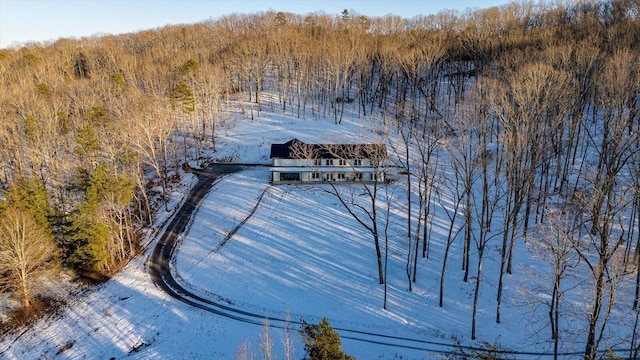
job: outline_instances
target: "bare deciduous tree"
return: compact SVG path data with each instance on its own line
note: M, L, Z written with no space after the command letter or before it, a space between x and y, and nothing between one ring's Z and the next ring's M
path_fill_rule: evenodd
M543 278L540 285L542 289L526 289L526 297L531 301L537 300L543 302L548 309L548 321L545 327L550 329L550 338L553 345L554 359L558 358L562 334L560 318L565 317L563 307L565 296L575 285L565 285L565 280L573 276L571 272L578 266L579 258L573 248L578 231L580 218L569 205L560 210L548 210L546 216L546 223L538 225L533 232L527 235L528 243L532 253L544 260L551 267L551 274L549 278ZM535 295L536 291L541 291L548 296L541 297Z
M281 341L283 346L284 354L284 360L294 360L297 348L297 343L293 335L295 334L291 326L290 313L287 313L285 319L283 327L283 332L281 337Z
M336 197L354 220L364 227L372 235L376 255L379 283L384 285L384 275L380 242L380 228L379 203L378 199L380 187L383 186L382 179L385 172L386 147L376 144L367 144L363 145L357 144L326 145L308 144L297 142L291 146L291 153L295 158L307 160L308 166L315 166L312 159L320 158L319 153L324 153L335 159L343 160L346 167L351 169L354 175L359 172L353 160L357 159L363 161L371 169L369 177L361 176L352 176L353 185L344 187L332 181L327 181L325 186L319 188ZM322 169L315 167L317 173Z
M34 286L45 277L53 273L54 269L52 260L56 253L56 249L51 235L41 228L27 212L17 209L6 209L1 213L0 224L0 275L0 289L7 288L20 294L24 308L29 309L31 302L31 296Z
M269 318L265 318L260 336L260 342L259 346L261 355L263 360L271 360L272 358L273 340L270 333L270 325L268 319Z
M617 280L622 270L615 265L617 260L623 258L624 244L627 240L625 232L626 226L621 214L633 202L633 187L617 186L626 182L623 178L622 173L638 150L636 144L640 135L636 132L627 131L629 124L634 122L638 107L637 100L637 90L640 79L634 67L636 56L625 49L613 55L597 78L596 103L600 109L603 123L601 128L592 126L589 132L589 141L597 152L597 165L584 175L585 190L580 197L585 213L585 225L588 229L587 234L575 247L580 257L588 266L593 288L589 315L589 325L584 357L597 357L600 342L603 337L612 305L617 299L615 295Z

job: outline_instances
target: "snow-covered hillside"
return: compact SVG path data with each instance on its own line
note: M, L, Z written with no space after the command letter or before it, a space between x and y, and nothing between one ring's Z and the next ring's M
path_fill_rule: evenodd
M516 258L517 271L507 277L501 325L495 323L495 284L488 280L481 286L478 322L478 341L470 341L473 280L463 283L461 269L461 243L454 243L449 261L444 306L438 307L438 288L448 224L439 203L434 202L435 214L430 257L419 261L417 282L409 293L406 277L406 199L402 176L391 174L397 180L389 185L389 198L380 195L381 210L391 201L388 256L388 310L383 309L383 287L378 282L374 248L370 234L348 214L336 198L316 187L304 185L271 186L268 167L248 167L242 171L226 177L216 183L195 216L188 233L182 238L173 269L175 277L191 291L239 310L263 315L265 319L289 318L314 323L325 317L342 333L344 350L359 359L429 359L457 351L456 344L474 347L487 343L498 345L502 348L533 353L516 358L537 358L549 348L533 340L540 324L531 325L537 310L522 299L519 290L546 266L521 246ZM244 341L249 344L258 358L261 326L239 321L193 307L172 298L153 285L144 265L156 241L150 238L147 251L132 261L114 278L71 299L61 315L40 321L34 328L6 336L0 343L0 358L15 359L43 358L94 359L234 359ZM268 163L269 145L296 138L308 142L355 142L380 140L378 125L374 120L348 115L339 126L331 119L299 119L286 115L264 112L253 121L241 116L222 124L217 151L208 153L213 158L232 157L244 163ZM500 264L499 247L494 246L486 254L485 273L498 273ZM182 186L176 189L170 208L178 207L195 179L192 175L184 175ZM222 247L217 247L228 233L250 213L264 191L263 197L253 215ZM274 343L274 356L283 359L281 339L284 331L275 326L270 330ZM170 214L160 214L154 236L162 231L161 226ZM303 345L298 341L297 358L303 357ZM582 352L578 346L564 350Z

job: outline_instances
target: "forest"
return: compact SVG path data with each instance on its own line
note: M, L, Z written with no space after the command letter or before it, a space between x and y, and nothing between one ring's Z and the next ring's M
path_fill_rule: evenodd
M513 259L522 242L533 243L554 273L546 302L551 339L558 352L563 298L576 285L575 270L584 271L591 291L588 295L589 323L583 338L585 358L598 358L611 314L619 304L626 304L631 341L620 339L630 358L638 356L640 304L640 2L636 0L556 2L552 3L514 2L504 6L464 12L446 11L433 15L368 17L347 9L340 14L271 12L230 15L190 25L170 26L121 35L107 35L29 44L0 51L0 290L21 300L24 315L47 301L35 295L40 280L70 271L79 281L102 282L144 249L141 239L159 209L166 208L172 188L192 165L234 159L203 157L204 150L215 151L217 133L234 120L226 110L239 105L244 116L253 120L267 105L302 120L327 115L339 126L347 107L363 117L378 116L403 140L391 149L409 187L418 186L417 208L409 208L407 272L409 287L418 274L418 257L429 257L429 224L433 215L429 204L440 200L444 191L453 198L446 252L454 241L463 242L463 254L446 254L440 281L444 284L447 255L463 257L464 281L475 281L476 295L485 275L497 284L496 322L500 323L503 279L516 270ZM500 247L500 274L482 274L483 255L488 246ZM446 162L434 154L447 153ZM626 286L634 296L623 296ZM274 94L266 103L264 93Z

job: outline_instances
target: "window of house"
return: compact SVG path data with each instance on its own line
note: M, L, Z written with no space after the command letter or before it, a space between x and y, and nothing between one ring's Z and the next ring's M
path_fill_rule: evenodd
M326 165L329 166L333 166L333 159L327 159L326 161Z
M362 166L362 160L360 159L355 159L354 162L354 166Z
M356 179L357 179L361 180L362 178L362 173L356 173L355 175Z
M315 159L314 164L317 166L321 166L322 164L322 160L320 159Z
M299 181L300 179L300 174L298 173L280 173L280 180L283 181Z
M345 174L343 173L338 173L337 176L338 180L345 180Z
M347 161L344 159L339 159L339 165L341 166L345 166L347 165Z
M318 172L313 172L311 177L312 177L313 180L317 180L321 177L320 176Z

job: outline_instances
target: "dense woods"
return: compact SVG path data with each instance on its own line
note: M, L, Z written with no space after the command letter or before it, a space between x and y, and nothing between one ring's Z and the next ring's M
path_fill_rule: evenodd
M451 202L448 237L440 281L474 281L472 335L474 339L478 293L489 277L496 293L496 323L500 321L504 279L517 269L517 252L529 248L548 262L553 276L541 283L530 300L547 308L544 336L557 354L564 338L561 319L567 312L588 320L588 329L575 340L584 345L584 357L595 358L602 354L601 344L615 335L607 330L612 311L627 313L625 337L616 342L630 358L638 356L640 303L640 98L640 2L631 0L544 3L519 3L462 13L451 11L408 19L395 16L372 18L349 11L334 15L319 13L302 15L279 12L229 16L192 25L166 27L123 35L60 40L0 50L0 230L0 290L14 292L27 308L39 275L70 269L87 279L107 276L140 251L142 231L153 221L156 210L166 207L170 190L189 163L204 164L203 149L216 149L216 134L233 120L230 110L239 107L246 118L259 117L266 106L301 119L329 115L339 127L346 109L382 119L397 141L391 145L409 191L407 263L408 287L420 278L418 257L429 258L432 203ZM497 275L482 273L487 248L499 247L501 270ZM587 308L576 314L564 300L569 291L582 291ZM446 260L453 256L463 257L463 269L448 269ZM461 254L448 254L451 243L463 243ZM575 272L588 273L587 283L577 283Z

